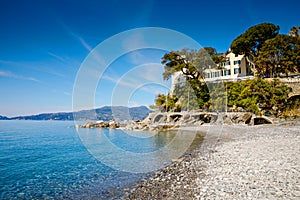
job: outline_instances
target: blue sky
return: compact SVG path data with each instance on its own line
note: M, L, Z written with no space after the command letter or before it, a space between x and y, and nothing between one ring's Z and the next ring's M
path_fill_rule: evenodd
M292 26L300 24L299 8L300 4L297 0L275 1L242 0L230 1L202 1L188 0L182 1L156 0L144 1L130 0L91 1L61 0L29 0L25 1L7 0L1 0L0 13L0 91L1 95L0 102L0 115L10 116L34 114L47 112L72 111L72 95L77 73L82 63L93 48L103 41L123 31L143 27L162 27L178 31L187 35L195 40L203 46L211 46L216 48L219 53L227 50L232 40L251 26L263 22L270 22L280 26L280 33L287 33ZM95 92L95 107L106 105L111 105L111 98L116 82L139 64L148 62L159 63L164 51L147 51L123 56L109 67L105 72ZM167 89L157 85L150 85L136 90L131 95L127 103L119 103L132 106L137 105L151 105L156 92L162 92ZM157 68L153 71L145 72L144 76L152 76L155 71L155 76L160 76L161 69ZM119 99L122 95L115 94ZM135 58L140 60L133 59L137 55L141 56Z

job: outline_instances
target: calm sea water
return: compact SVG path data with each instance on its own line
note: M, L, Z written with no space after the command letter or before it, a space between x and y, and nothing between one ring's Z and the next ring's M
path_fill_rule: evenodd
M76 131L73 122L69 121L0 121L0 199L75 199L88 199L92 198L107 199L113 195L121 194L121 188L132 185L144 175L124 172L113 169L103 164L92 156L83 144ZM147 139L137 138L136 140L119 130L95 129L85 129L88 135L104 135L111 139L116 145L134 152L148 152L156 150L171 141L173 137L172 133L161 133ZM106 149L102 149L104 155ZM148 161L151 163L145 163L151 165L152 161ZM147 134L146 131L141 134Z

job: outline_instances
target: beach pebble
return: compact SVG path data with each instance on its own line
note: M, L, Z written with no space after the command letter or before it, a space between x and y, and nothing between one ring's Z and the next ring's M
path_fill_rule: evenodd
M153 177L144 180L139 183L135 190L127 191L121 199L300 199L300 126L276 126L272 125L254 126L253 127L239 125L233 126L212 127L214 131L210 131L205 137L204 142L197 148L182 158L175 160L172 164L153 174ZM222 130L222 132L216 131L217 130Z

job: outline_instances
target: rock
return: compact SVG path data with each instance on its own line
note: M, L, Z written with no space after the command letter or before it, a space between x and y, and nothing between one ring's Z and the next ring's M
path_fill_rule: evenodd
M175 159L172 159L172 162L182 162L183 160L183 158L179 158Z
M205 123L201 120L198 121L194 123L194 124L198 126L199 125L203 125Z
M251 120L252 116L253 115L249 113L245 113L242 118L242 120L245 124L249 124Z
M228 115L224 115L223 118L223 123L227 125L231 125L232 123L232 121Z
M119 128L119 123L113 120L111 120L110 122L109 120L108 126L109 124L109 128L114 129Z
M87 122L87 123L79 127L84 128L93 128L91 127L95 124L92 122Z
M98 121L94 123L92 122L88 122L85 124L78 127L83 128L109 128L107 127L114 128L118 128L119 126L119 124L118 123L114 121L109 123L110 122Z

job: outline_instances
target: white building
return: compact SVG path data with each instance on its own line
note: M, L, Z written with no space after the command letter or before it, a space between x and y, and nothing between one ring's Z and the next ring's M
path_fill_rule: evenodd
M244 55L238 55L231 52L231 53L227 54L226 57L226 62L220 63L216 66L219 66L214 68L209 67L203 71L203 77L205 82L226 81L234 81L241 80L250 79L254 78L253 74L251 70L251 65L247 60ZM186 83L186 78L181 71L179 72L175 72L172 76L172 83L171 87L170 94L174 94L175 86L179 85L184 86Z
M253 78L253 76L250 67L251 66L249 62L248 63L244 55L238 55L231 52L231 53L227 54L226 57L226 62L220 63L218 64L218 68L213 68L205 69L204 72L203 76L205 81L214 81L231 80L233 81L246 79Z
M186 77L182 74L181 70L180 72L176 72L173 74L172 75L172 83L170 91L171 96L172 95L174 95L175 87L179 85L179 86L183 87L186 83Z

